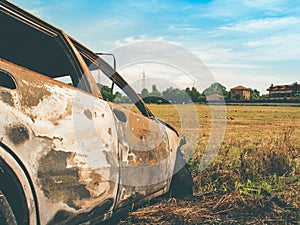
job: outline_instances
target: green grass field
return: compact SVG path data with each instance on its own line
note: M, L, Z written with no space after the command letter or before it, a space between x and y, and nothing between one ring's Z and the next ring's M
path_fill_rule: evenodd
M148 105L154 114L181 131L181 125L180 118L184 117L189 118L190 107L195 107L199 120L200 131L192 127L188 132L196 137L198 142L189 163L195 184L194 191L196 197L184 200L169 199L153 205L131 212L129 218L123 224L145 224L149 223L164 224L172 224L176 223L187 224L245 224L300 224L300 107L262 106L226 106L226 132L220 150L208 168L203 171L199 171L199 165L211 133L211 113L208 105Z

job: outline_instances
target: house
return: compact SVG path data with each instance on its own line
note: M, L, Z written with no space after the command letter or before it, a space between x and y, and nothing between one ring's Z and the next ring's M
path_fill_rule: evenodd
M234 101L250 100L251 93L250 95L250 93L251 89L240 85L241 86L237 86L233 88L232 87L230 92L231 94L231 100Z
M300 99L300 84L299 84L296 82L292 84L282 85L275 85L271 84L271 86L266 90L269 91L269 96L270 100L274 100L293 99Z
M219 94L213 94L206 96L207 103L208 102L210 103L215 102L224 102L224 96L223 96Z

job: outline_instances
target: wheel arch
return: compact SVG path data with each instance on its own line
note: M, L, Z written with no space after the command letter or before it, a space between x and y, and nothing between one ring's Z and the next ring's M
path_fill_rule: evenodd
M22 162L14 152L4 144L0 141L0 169L2 172L4 171L8 174L0 175L10 184L16 185L9 191L10 195L11 193L17 194L17 196L9 196L12 197L20 197L22 201L12 208L17 208L21 206L25 206L27 208L21 212L17 212L18 216L22 219L24 216L28 215L28 224L40 224L38 202L37 197L34 186L29 173L25 166Z

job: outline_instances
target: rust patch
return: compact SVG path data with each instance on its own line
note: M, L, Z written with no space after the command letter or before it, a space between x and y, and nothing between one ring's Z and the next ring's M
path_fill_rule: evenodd
M90 192L91 195L95 198L97 198L104 195L105 194L107 194L106 191L102 191L101 193L103 183L105 183L105 181L103 181L102 176L94 171L91 171L91 172L88 179L91 181L87 183L86 187Z
M84 110L84 114L88 119L92 120L92 113L89 109L85 109L87 110Z
M126 164L133 166L142 166L140 165L148 166L152 166L157 165L166 160L169 155L168 145L167 141L167 137L165 133L161 130L158 124L135 113L131 112L130 111L128 123L124 124L123 123L119 123L122 127L124 134L125 140L121 143L123 146L121 153L122 158L126 167ZM123 143L125 143L130 146L128 153Z
M112 135L112 131L111 127L107 129L109 130L108 131L109 135Z
M0 96L3 102L11 106L14 106L14 103L12 95L8 92L2 91L0 92Z
M7 127L6 128L6 132L10 140L16 145L22 144L23 143L27 140L29 139L29 132L26 126L22 124L14 124Z
M20 92L21 99L20 103L24 106L31 107L37 106L42 99L46 97L51 95L51 93L48 89L43 87L39 87L27 86L27 88L22 88Z
M151 134L151 127L153 130L154 126L150 127L150 121L146 119L145 120L142 116L132 112L130 112L129 115L129 124L128 124L130 128L134 128L131 131L132 135L133 133L134 138L137 138L141 140L146 140L150 138Z
M75 157L75 153L51 150L49 153L40 159L39 164L38 175L39 183L46 197L55 202L62 201L71 207L75 209L79 209L82 207L77 204L78 200L86 199L90 198L90 192L87 190L86 185L80 182L79 169L78 167L74 168L67 168L67 161L71 160Z
M72 113L73 108L73 104L70 102L69 101L66 109L66 115L71 115Z

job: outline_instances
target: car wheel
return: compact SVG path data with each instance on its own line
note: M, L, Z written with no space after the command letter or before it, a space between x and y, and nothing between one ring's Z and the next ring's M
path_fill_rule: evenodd
M182 197L191 196L193 195L193 185L194 185L190 170L189 169L188 165L180 149L178 149L177 152L175 165L174 169L174 173L172 179L170 187L170 195L173 197L178 198Z
M3 225L17 225L16 218L12 209L4 193L0 190L0 224Z

